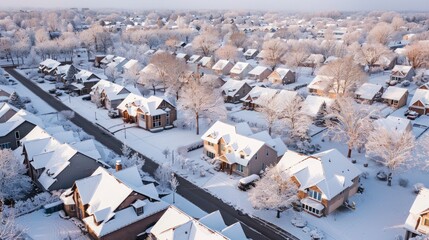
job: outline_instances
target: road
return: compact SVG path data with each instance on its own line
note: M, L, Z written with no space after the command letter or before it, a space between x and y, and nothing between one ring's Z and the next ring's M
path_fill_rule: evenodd
M180 184L176 192L203 210L209 213L219 209L227 225L240 221L248 238L256 240L262 240L266 239L279 240L290 239L299 240L295 236L272 224L259 219L255 219L238 211L182 177L177 176ZM121 147L123 143L114 137L98 127L93 123L75 112L75 116L71 120L73 123L81 128L90 135L94 136L95 139L118 154L121 154ZM33 82L22 75L13 68L4 68L8 73L57 111L72 110L57 99L43 90ZM154 161L140 154L143 159L145 159L145 163L143 170L153 175L158 166Z

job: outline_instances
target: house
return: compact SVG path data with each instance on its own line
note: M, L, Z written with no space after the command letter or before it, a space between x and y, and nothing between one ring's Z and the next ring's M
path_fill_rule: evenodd
M13 106L5 102L1 103L0 104L0 123L4 123L14 116L19 110Z
M383 101L387 103L389 105L395 108L399 108L407 104L408 93L408 89L393 86L389 86L385 91L382 96Z
M295 72L291 71L290 69L282 68L278 67L280 68L276 68L268 77L268 79L271 83L276 84L283 84L283 85L287 84L294 83L296 79L296 75Z
M320 153L309 156L288 150L283 156L276 167L284 179L290 179L298 186L298 195L304 211L319 217L324 215L328 215L344 204L352 196L357 192L359 185L359 177L361 173L359 169L354 166L349 160L336 149L331 149Z
M128 89L123 86L116 84L106 80L101 80L93 86L90 93L91 97L91 101L97 104L97 106L103 107L107 109L115 109L126 97L130 92Z
M272 72L273 71L268 68L263 66L258 66L256 67L250 71L249 70L248 77L249 79L262 81L268 78L268 77Z
M301 66L306 67L316 68L316 67L320 66L324 63L325 59L323 55L321 54L310 54L310 56L305 60L301 63Z
M47 59L43 61L39 64L39 72L46 74L54 74L57 67L61 65L61 63L55 60L51 59Z
M230 77L236 79L240 80L245 78L250 71L252 70L252 66L248 63L244 62L237 62L230 71Z
M67 64L67 65L60 66L59 65L55 71L55 75L57 76L57 80L58 82L62 82L66 84L69 84L75 80L75 75L79 73L81 71L78 69L73 65L71 65Z
M34 129L38 125L43 126L42 120L30 113L22 109L17 111L14 115L4 122L0 124L0 149L9 148L14 150L20 146L20 139L24 137Z
M136 239L159 220L168 207L167 203L159 199L159 195L153 183L145 185L142 182L140 175L136 166L124 169L122 169L122 164L117 160L116 171L100 167L95 170L93 174L80 180L76 180L72 187L64 192L60 197L64 203L64 209L68 216L75 217L83 222L88 232L92 239L106 240L125 239Z
M323 113L324 109L329 108L334 101L334 100L327 97L320 96L314 95L308 95L304 101L303 102L303 111L308 115L314 118Z
M257 174L268 166L277 163L286 150L286 146L280 138L273 138L265 131L254 134L247 123L240 123L235 125L231 125L220 121L218 121L205 132L201 138L204 142L204 154L219 161L221 170L230 172L229 174L235 173L242 176L248 176L252 174Z
M411 239L411 238L424 235L429 235L429 189L423 187L419 192L410 209L409 214L405 222L404 227L406 231L405 240Z
M252 59L253 59L258 55L259 51L256 49L247 49L244 53L243 55L247 60Z
M177 114L175 106L171 103L163 98L155 96L151 96L147 98L131 93L117 106L117 108L121 116L125 122L132 123L136 123L140 127L150 131L157 131L173 127L173 123L177 118Z
M383 86L377 84L367 83L363 83L355 92L355 97L358 101L365 102L371 104L377 99L380 99L382 95L383 91Z
M219 210L211 213L199 219L198 220L190 216L174 206L170 206L154 226L150 229L151 239L156 240L198 240L202 239L219 240L247 240L247 238L240 223L237 222L229 226L226 225Z
M101 156L96 147L92 139L71 144L66 143L62 143L53 137L47 137L23 142L23 148L24 162L27 163L29 174L33 181L42 189L49 191L70 188L76 180L90 176L99 166L108 167L108 165L101 161Z
M211 57L202 57L198 62L198 64L205 68L212 68L214 64L214 58L210 56ZM226 73L230 71L226 69L225 69Z
M417 112L418 114L425 115L429 113L429 90L427 85L422 85L420 88L416 89L412 98L409 104L409 110L411 110Z
M0 102L8 102L10 98L10 96L16 91L6 86L2 85L0 87Z
M412 66L396 65L394 65L396 66L392 69L390 77L390 80L398 80L396 81L401 82L404 80L412 81L412 78L415 74L415 72Z
M231 62L227 60L220 60L213 65L212 69L216 74L221 75L226 75L230 73L230 71L234 66L235 65Z
M129 71L131 71L135 70L135 73L138 73L139 68L138 70L139 64L138 60L132 59L128 61L123 65L123 73L125 74Z
M324 96L328 95L330 89L331 83L333 78L329 76L321 75L316 75L314 79L307 85L308 92L312 94L315 94L320 96Z
M196 63L203 57L199 55L192 55L192 57L191 55L187 61L187 63Z
M389 53L391 54L386 54L380 57L373 65L373 67L378 67L384 70L388 70L393 69L394 65L395 66L397 59L397 55L394 53Z
M262 61L264 59L266 52L266 50L261 50L257 55L255 58L257 61Z
M177 59L180 59L185 61L185 62L189 60L190 58L190 56L185 53L177 53L176 56Z
M231 79L229 79L229 80L225 82L225 84L221 86L222 94L224 98L224 101L230 103L239 103L241 99L245 96L250 92L252 88L251 87L246 81L242 81Z
M97 54L94 59L94 66L99 68L101 63L101 59L102 60L107 56L102 54Z
M375 120L373 123L374 127L382 127L389 131L390 132L396 132L401 134L405 132L411 132L413 127L410 120L405 118L397 117L389 115L388 117Z
M100 62L100 67L102 68L106 68L109 63L113 62L113 59L116 57L113 55L106 55Z
M87 94L90 93L90 92L92 88L101 78L97 75L89 71L85 70L82 70L75 74L75 82L74 82L69 85L69 89L79 95Z
M271 99L277 94L278 90L270 88L261 87L259 86L254 86L256 87L252 88L250 92L244 97L240 100L243 102L243 106L244 108L250 110L254 110L258 105L254 103L258 98L262 96L267 99Z

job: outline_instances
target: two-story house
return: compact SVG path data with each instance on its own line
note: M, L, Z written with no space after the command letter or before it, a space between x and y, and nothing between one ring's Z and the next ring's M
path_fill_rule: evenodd
M107 80L101 80L95 84L92 88L90 94L92 103L93 102L98 106L103 107L107 109L115 109L126 97L131 92L126 88L118 84L113 83Z
M276 166L284 179L291 180L298 186L298 195L304 211L319 217L331 213L346 202L349 198L357 192L359 185L359 177L361 173L349 160L336 149L332 149L310 156L291 151L287 151Z
M144 186L136 166L124 169L123 170L120 161L117 161L116 170L99 167L92 175L82 179L76 180L71 189L66 190L61 197L64 203L65 212L68 216L75 217L83 222L92 239L108 240L127 239L136 239L159 220L168 207L168 203L161 200L155 187L152 183Z
M217 159L220 163L221 170L229 172L229 174L235 173L244 176L248 176L252 174L257 174L268 166L276 164L287 148L280 138L273 139L266 130L255 134L251 130L247 123L240 123L235 125L231 125L220 121L218 121L205 132L201 138L204 142L204 154L209 157Z
M394 65L396 66L392 69L390 77L390 80L397 80L398 82L402 82L403 80L407 80L412 81L412 78L415 74L415 72L412 66L398 65Z
M131 93L118 105L117 108L124 121L130 123L137 123L139 127L143 128L150 131L157 131L174 127L173 126L173 122L177 119L177 115L176 108L172 103L163 98L155 96L151 96L147 98Z

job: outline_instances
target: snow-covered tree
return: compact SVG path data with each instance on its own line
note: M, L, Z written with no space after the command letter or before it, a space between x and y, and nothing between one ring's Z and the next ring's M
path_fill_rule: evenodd
M18 199L24 197L32 188L31 179L26 175L26 170L25 166L14 154L12 150L8 149L0 150L0 200L7 199Z
M192 42L192 47L195 52L204 56L211 56L219 46L219 38L215 33L209 32L204 32L197 36L196 36Z
M175 202L175 194L177 191L178 185L179 187L179 182L175 175L174 174L173 172L170 180L171 181L169 181L171 189L173 192L173 205Z
M391 173L401 167L406 166L413 162L413 157L412 152L414 148L415 144L413 133L410 131L405 130L404 132L397 131L388 129L384 126L376 126L373 131L367 132L368 138L366 145L365 145L367 157L387 167Z
M280 64L283 60L283 58L286 53L287 49L285 44L282 40L278 39L269 39L263 43L262 49L263 51L263 63L268 65L274 70L276 66Z
M123 79L124 77L124 83L123 85L125 86L129 84L132 84L135 88L137 85L138 81L140 77L139 74L140 69L141 71L141 67L139 63L136 63L128 69L124 70Z
M143 172L143 167L145 163L145 160L136 152L132 153L132 150L127 145L123 144L121 150L122 153L121 158L121 163L125 169L131 167L136 166L138 170L141 177L143 177L145 174L144 170Z
M368 42L377 43L384 45L386 45L390 39L391 35L392 37L393 30L392 26L389 24L384 22L380 22L372 28L367 37L368 41Z
M370 117L371 111L365 106L360 105L350 98L343 98L341 99L337 99L328 111L327 115L325 117L326 125L328 129L327 133L333 140L347 143L348 147L348 152L347 157L350 158L353 149L360 149L364 146L368 134L372 129L372 125Z
M163 82L158 78L158 76L156 68L153 64L149 64L140 72L139 77L139 83L142 84L148 88L152 88L153 92L153 95L157 94L156 93L156 88L162 85Z
M165 163L160 165L159 166L155 172L155 178L158 182L159 183L159 187L164 190L168 188L170 184L172 176L172 171L171 166L169 163Z
M338 97L350 96L356 89L359 86L365 81L366 75L362 70L362 69L359 65L355 63L352 57L345 57L333 61L329 63L320 69L320 74L331 77L330 79L328 91L333 91L336 95Z
M370 44L368 43L369 44L364 44L361 48L357 49L355 53L355 57L357 61L365 63L368 65L370 71L371 73L372 68L376 62L380 59L380 57L389 53L390 53L390 50L385 46L379 43Z
M13 92L10 96L8 102L10 104L15 107L19 109L25 109L25 105L23 101L21 99L19 95L15 92Z
M16 224L15 219L15 215L13 214L6 216L5 215L0 213L0 239L5 240L11 240L22 239L23 237L24 232L22 228Z
M257 104L256 111L257 111L261 114L265 121L266 121L269 134L270 134L271 136L273 127L279 123L284 117L284 112L285 104L278 101L274 101L273 98L269 97L268 95L262 94L257 100Z
M280 174L277 168L273 167L274 168L267 168L265 175L256 183L256 187L250 190L248 195L250 202L254 208L259 209L272 209L277 211L277 218L281 217L280 216L280 212L287 208L291 206L292 202L297 199L297 188L296 184L292 182L291 178L284 179Z
M120 77L122 73L115 67L117 66L109 66L105 68L105 74L109 79L110 81L114 82Z
M233 62L236 62L238 55L237 47L230 45L225 45L216 50L215 54L217 58L229 60Z
M194 119L196 127L196 134L199 135L199 122L201 118L206 118L213 121L226 118L226 110L223 99L220 89L216 89L207 84L202 84L199 79L194 79L196 80L191 80L182 88L181 93L181 98L177 101L178 109L184 113L185 117L190 120Z
M308 131L312 121L311 116L307 115L305 109L303 109L303 102L302 98L297 96L297 97L283 104L285 105L283 112L283 117L282 122L285 126L284 130L286 130L289 138L296 141L300 141L308 139Z
M414 68L416 68L429 67L429 43L423 42L417 42L412 44L405 47L406 53L406 55L410 64Z
M418 157L421 162L420 164L424 170L429 170L429 157L427 153L429 152L429 135L426 134L426 136L423 136L418 142L416 149L420 150L417 154Z

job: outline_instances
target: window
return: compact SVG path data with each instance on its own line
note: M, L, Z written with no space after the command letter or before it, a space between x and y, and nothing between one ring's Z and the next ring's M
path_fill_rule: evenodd
M159 115L155 116L152 117L153 125L154 128L162 126L161 125L161 116Z
M70 210L74 212L75 210L75 206L74 205L70 205Z
M241 172L245 171L244 170L244 166L239 164L237 164L236 167L236 171Z
M138 207L137 209L136 207L136 212L138 216L142 214L143 214L144 210L143 212L143 207Z
M258 156L256 152L255 157L255 159L258 159Z
M266 151L266 154L268 157L269 153L268 148Z
M309 190L308 195L309 197L319 201L321 201L321 193L313 190Z
M240 158L242 159L246 158L245 157L244 153L240 153Z
M209 151L207 151L206 154L208 157L213 158L215 157L215 154Z
M20 135L19 131L16 131L15 134L16 139L20 139Z
M21 144L19 140L16 141L16 145L17 147L21 146Z
M6 143L1 143L0 145L0 149L6 149L10 148L10 143L8 142Z
M210 146L214 146L214 144L210 142L208 142L209 147Z
M322 214L320 212L320 210L314 208L307 205L303 204L303 208L307 211L313 213L317 215L318 215Z
M428 226L429 226L429 218L425 218L423 221L423 225Z

